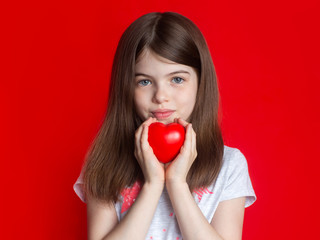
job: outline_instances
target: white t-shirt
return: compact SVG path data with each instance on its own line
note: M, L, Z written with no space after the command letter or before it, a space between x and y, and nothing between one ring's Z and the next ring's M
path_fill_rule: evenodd
M207 188L202 188L193 192L194 199L209 223L211 221L219 203L219 202L240 197L246 197L245 208L255 203L256 197L250 178L246 159L239 149L224 146L223 165L215 182ZM165 187L161 196L147 235L146 239L160 240L164 239L173 240L181 240L182 238L172 205L171 203ZM116 210L119 222L124 217L130 207L134 202L140 190L141 186L137 181L131 188L127 188L122 191L120 199L115 205ZM75 192L83 202L86 202L85 195L82 188L82 171L73 187Z

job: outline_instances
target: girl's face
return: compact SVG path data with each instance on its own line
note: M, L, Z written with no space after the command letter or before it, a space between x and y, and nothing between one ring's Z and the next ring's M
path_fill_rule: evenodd
M158 55L146 49L139 57L135 66L135 84L134 101L137 112L142 120L144 121L150 117L154 117L160 122L167 124L173 122L174 118L181 118L188 121L195 105L198 85L198 79L196 71L191 67L173 62Z

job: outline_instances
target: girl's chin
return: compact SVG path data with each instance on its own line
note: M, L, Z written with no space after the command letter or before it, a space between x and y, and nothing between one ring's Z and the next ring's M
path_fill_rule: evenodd
M160 122L164 124L168 124L173 123L176 118L178 118L178 116L171 116L168 118L156 118L157 122ZM148 116L154 118L156 117L154 116ZM146 118L145 120L147 120Z
M173 123L175 118L170 118L166 119L157 119L158 122L160 122L164 124L168 124Z

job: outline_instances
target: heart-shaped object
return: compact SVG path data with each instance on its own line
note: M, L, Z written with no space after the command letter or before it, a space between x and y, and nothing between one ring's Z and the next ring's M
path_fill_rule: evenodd
M185 138L185 128L181 125L177 123L171 123L167 125L159 122L156 122L149 125L148 138L149 143L152 148L155 155L160 162L165 163L172 161L179 154L181 146L183 145Z

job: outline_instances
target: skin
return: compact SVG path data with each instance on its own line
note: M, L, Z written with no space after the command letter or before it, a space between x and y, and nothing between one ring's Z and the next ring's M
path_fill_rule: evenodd
M195 71L190 67L172 62L162 58L147 50L141 55L136 64L135 93L134 101L139 115L144 121L135 134L135 156L144 174L145 182L135 202L128 211L124 218L119 222L113 205L102 205L94 199L87 198L88 239L145 239L164 186L166 186L180 229L184 239L193 239L231 240L241 239L244 214L245 197L237 198L220 202L210 224L202 213L189 190L186 180L187 173L197 156L196 143L196 135L191 124L187 122L194 107L197 91L197 76ZM175 160L166 164L159 162L155 156L148 142L148 129L151 123L158 121L165 123L176 122L186 127L186 135L184 144ZM174 112L167 118L155 119L154 109L170 109ZM179 204L183 198L184 205Z
M196 101L198 83L197 72L191 67L173 62L157 55L150 51L146 50L140 56L136 64L135 90L134 101L138 114L142 119L146 120L150 117L157 118L153 111L167 109L174 111L170 117L163 119L156 119L160 122L167 124L173 122L175 118L188 119L192 112Z

